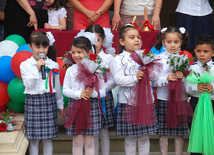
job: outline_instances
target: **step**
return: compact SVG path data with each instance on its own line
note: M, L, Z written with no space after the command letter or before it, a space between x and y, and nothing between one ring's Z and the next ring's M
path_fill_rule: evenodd
M66 154L67 153L72 152L72 136L67 136L65 133L65 129L63 126L59 126L59 137L54 139L53 142L54 153L62 153ZM124 140L125 136L117 136L116 133L115 128L111 128L109 129L110 145L110 150L112 154L113 155L114 155L114 151L116 153L122 153L121 155L124 153ZM159 136L154 134L153 134L151 135L150 136L150 152L152 153L156 153L160 152L159 143ZM168 147L169 152L173 152L172 153L175 151L174 146L174 138L173 136L169 136L168 141L169 146ZM184 152L188 151L187 150L188 144L188 136L185 136L184 139ZM42 151L42 144L40 141L40 146L39 148L41 153Z

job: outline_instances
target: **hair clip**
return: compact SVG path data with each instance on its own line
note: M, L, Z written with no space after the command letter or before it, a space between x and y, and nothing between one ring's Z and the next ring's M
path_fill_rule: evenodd
M161 33L165 33L165 32L167 29L167 27L165 27L161 29Z
M49 46L53 46L53 44L55 41L53 34L49 31L50 32L46 32L46 36L48 37L49 41Z
M182 34L185 34L186 30L184 27L180 27L179 30Z
M135 26L129 23L128 23L124 25L126 26L130 26L134 27Z

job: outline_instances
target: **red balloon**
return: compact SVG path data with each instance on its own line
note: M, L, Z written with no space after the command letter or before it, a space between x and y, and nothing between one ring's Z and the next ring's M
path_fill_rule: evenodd
M65 63L64 62L62 59L62 57L58 57L57 60L56 60L59 65L60 73L60 83L62 87L65 75L65 71L66 69L67 68L63 67Z
M17 53L12 57L11 62L11 67L13 72L19 77L21 77L20 68L21 61L22 62L26 60L32 56L34 54L28 51L21 51Z
M8 91L7 90L8 84L1 81L0 82L0 107L4 106L7 102L9 99Z
M194 60L193 57L191 53L185 50L183 51L186 55L187 54L188 59L191 59L191 61L189 62L190 66L193 62L194 64Z

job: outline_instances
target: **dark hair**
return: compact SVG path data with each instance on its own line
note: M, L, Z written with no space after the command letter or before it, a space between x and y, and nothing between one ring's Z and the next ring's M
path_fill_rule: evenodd
M211 45L213 51L214 49L214 38L210 35L200 35L202 36L198 36L196 39L196 46L199 45L201 45L206 44Z
M55 9L56 10L60 9L60 8L65 6L65 2L62 0L55 0L55 2L50 6L46 6L49 8Z
M88 32L97 33L104 41L105 37L105 33L103 28L99 25L95 24L96 25L91 25L86 28L85 31L86 32Z
M88 32L97 33L104 41L105 37L105 33L103 28L99 25L95 24L96 25L91 25L86 28L85 31L86 32ZM95 52L96 54L96 50L95 45L92 45Z
M124 41L125 37L125 33L131 29L134 29L138 31L137 28L131 25L125 25L127 26L123 26L119 31L119 39L123 39ZM124 46L122 46L119 42L119 50L118 54L122 53L123 49L124 51Z
M180 38L182 41L181 50L183 50L188 46L189 42L189 36L187 30L183 35L181 32L179 29L180 28L174 27L168 27L164 33L159 32L157 36L157 41L155 47L157 50L160 50L162 46L162 40L164 40L168 32L169 33L176 33L180 34Z
M32 44L35 44L37 46L41 45L44 46L49 46L49 48L48 49L47 57L53 60L54 61L56 61L56 47L54 42L53 46L50 46L49 45L49 40L47 36L46 37L46 32L40 31L36 31L34 32L30 35L30 39L29 43L32 47Z
M91 49L91 43L89 39L83 36L82 36L75 38L72 43L71 45L77 47L86 51L87 52L89 52Z

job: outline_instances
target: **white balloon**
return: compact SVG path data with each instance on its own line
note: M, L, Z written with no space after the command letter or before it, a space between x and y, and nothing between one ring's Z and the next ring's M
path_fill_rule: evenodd
M16 52L19 47L15 42L8 40L3 40L5 41L1 41L0 44L0 57L3 56L7 56L5 55L9 56L13 57L13 56Z

